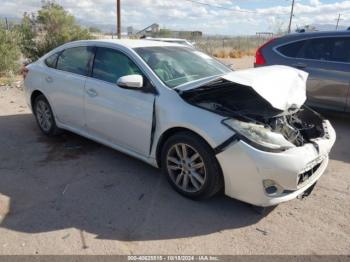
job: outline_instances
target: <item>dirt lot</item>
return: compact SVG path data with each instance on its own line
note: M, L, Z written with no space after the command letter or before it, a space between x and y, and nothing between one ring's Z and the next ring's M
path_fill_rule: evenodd
M236 70L241 69L250 68L248 67L253 67L254 61L254 57L250 56L247 56L237 59L230 58L220 59L219 60L228 65L232 65L232 68Z
M280 205L265 216L258 215L247 204L219 195L210 201L196 202L184 198L173 191L159 171L139 161L106 147L69 133L53 139L46 138L40 133L32 116L26 106L20 89L0 87L0 254L350 254L350 119L343 116L329 116L336 129L338 137L327 172L320 180L311 196L303 200L296 200ZM238 65L242 61L234 61Z

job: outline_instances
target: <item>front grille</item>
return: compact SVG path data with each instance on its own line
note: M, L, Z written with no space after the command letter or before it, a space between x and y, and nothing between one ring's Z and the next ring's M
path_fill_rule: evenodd
M314 167L307 171L298 175L298 181L297 185L299 186L308 180L318 169L322 163L322 162L318 164L314 166Z

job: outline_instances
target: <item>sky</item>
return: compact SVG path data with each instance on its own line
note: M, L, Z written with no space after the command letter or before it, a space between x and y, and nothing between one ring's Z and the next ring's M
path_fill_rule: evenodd
M199 30L206 34L215 35L249 35L258 32L275 31L282 27L287 29L292 0L121 0L122 14L122 27L132 26L137 29L142 29L153 23L157 23L163 28L182 30ZM350 26L350 1L332 0L296 0L292 28L299 27L310 24L326 24L335 26L337 17L341 13L341 19L339 24L346 27ZM87 25L94 25L106 28L112 28L115 23L115 0L55 0L77 18L80 23ZM34 12L40 8L42 0L1 0L0 17L21 18L24 12ZM199 4L192 1L200 2L208 5Z

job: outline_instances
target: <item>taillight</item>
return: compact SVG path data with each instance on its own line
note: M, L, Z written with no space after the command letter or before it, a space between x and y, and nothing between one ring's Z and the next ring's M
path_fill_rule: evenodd
M255 57L255 65L265 65L266 63L266 61L262 53L262 49L269 44L275 40L277 38L273 38L269 40L259 47L256 52Z
M23 81L25 79L29 71L29 69L28 68L24 66L22 69L22 71Z
M255 65L265 65L266 63L266 61L262 53L261 52L260 48L256 51L255 60Z

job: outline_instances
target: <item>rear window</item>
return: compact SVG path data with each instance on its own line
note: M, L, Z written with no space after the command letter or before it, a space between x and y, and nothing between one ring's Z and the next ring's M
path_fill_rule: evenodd
M45 59L45 63L48 67L52 68L56 68L56 63L59 53L56 53L52 55Z
M288 57L294 58L299 57L300 53L306 42L305 40L301 41L300 41L288 44L277 48L278 51L282 54Z
M305 49L304 54L304 58L309 59L326 61L341 62L350 62L350 37L327 37L325 38L317 38L309 40Z
M86 76L87 74L88 76L89 68L93 55L93 48L91 47L73 47L75 48L70 48L63 51L60 55L57 62L57 69Z

